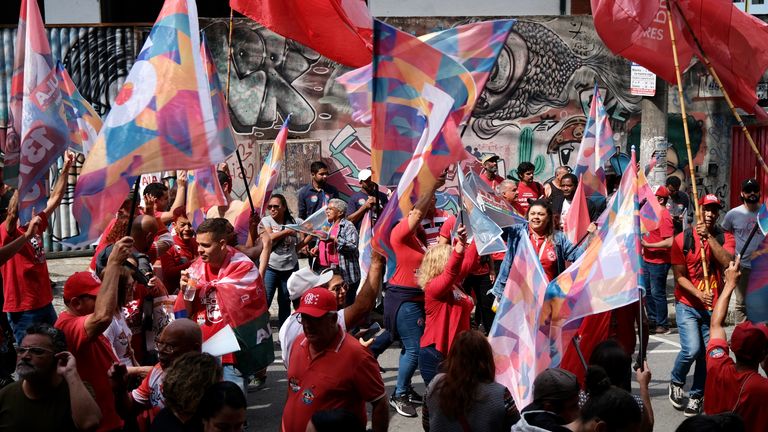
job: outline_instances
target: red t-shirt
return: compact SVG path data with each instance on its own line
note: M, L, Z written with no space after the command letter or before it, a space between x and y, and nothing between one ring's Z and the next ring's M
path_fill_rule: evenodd
M395 269L393 275L389 280L389 284L419 289L416 279L416 272L420 266L426 250L425 246L417 237L415 231L409 231L407 218L404 218L394 226L390 235L390 240L397 257Z
M89 383L92 387L95 395L95 399L102 413L102 419L98 431L109 431L122 428L123 422L117 413L115 407L115 401L110 380L107 374L112 364L118 361L108 340L103 334L93 339L89 338L85 328L85 321L88 316L76 316L65 310L59 316L55 326L63 332L66 338L69 351L73 354L76 360L78 373L84 382Z
M4 265L0 266L0 275L2 273L4 301L3 312L22 312L41 308L52 303L53 296L45 254L43 240L40 235L34 235ZM0 228L0 244L6 244L26 232L26 226L17 228L10 234L6 223L1 223ZM39 227L39 231L47 230L48 222L45 213L39 213L42 221Z
M527 213L529 206L528 199L536 199L542 196L544 192L542 185L537 182L534 182L530 185L521 181L518 184L518 196L517 201L519 204L518 208L524 217Z
M483 260L482 261L479 256L476 257L472 257L475 261L471 268L469 270L469 274L476 275L485 275L490 273L490 262ZM455 215L450 215L440 229L440 237L450 240L457 219ZM476 247L472 249L473 253L477 254L477 250ZM467 252L471 252L468 249Z
M368 349L364 347L355 339L339 328L339 335L331 347L311 358L309 350L309 343L304 335L300 336L292 346L287 374L288 378L288 391L282 419L282 432L304 432L310 419L315 412L342 409L355 414L363 425L367 422L366 402L374 402L385 396L386 392L378 364Z
M203 294L198 286L196 299L199 298L201 303L196 316L196 322L201 326L203 341L207 340L227 325L224 319L217 299L215 290L208 290ZM203 279L207 281L218 280L218 275L211 272L209 266L205 264L205 275ZM235 360L233 352L221 356L222 364L235 364Z
M537 254L547 277L550 281L558 276L557 259L554 243L547 238L540 238L529 231L529 237L533 246L534 250Z
M764 431L768 421L768 412L765 408L765 402L768 398L768 379L764 378L756 371L737 371L734 360L729 356L729 348L726 340L712 338L707 348L706 361L707 377L704 396L704 411L707 415L733 411L744 419L745 431Z
M490 187L495 191L497 186L503 181L505 179L497 174L493 174L492 178L488 178L487 176L488 172L484 171L479 177Z
M686 266L685 276L702 292L705 288L701 258L701 241L697 233L693 230L694 247L685 256L683 252L685 231L675 236L671 251L671 265L682 265ZM704 242L705 255L708 263L708 270L710 278L710 287L713 293L713 304L715 304L722 288L722 268L711 253L708 243ZM698 299L676 283L675 290L675 299L688 306L702 310L706 308ZM731 233L726 232L723 246L729 253L734 253L735 247L735 239Z
M453 251L446 266L446 271L429 282L425 288L425 306L426 318L424 330L421 340L420 346L425 347L434 344L436 349L443 354L447 354L456 335L470 329L470 315L474 305L472 298L467 295L458 288L459 277L464 255L460 255Z
M647 243L656 243L674 236L674 225L670 213L666 208L662 208L661 219L658 228L650 232L649 232L645 239ZM666 264L670 263L670 248L643 248L643 257L646 262L657 264Z
M163 281L169 294L175 294L179 289L181 271L188 268L197 256L197 244L194 238L186 242L177 235L173 235L174 245L164 254L160 258Z
M426 234L427 246L433 246L438 244L441 228L450 216L450 214L440 209L436 209L433 216L430 218L426 217L421 220L421 225Z
M136 417L141 431L149 431L152 422L157 414L164 406L164 398L162 394L162 384L164 376L164 372L160 363L156 363L150 372L142 381L138 388L134 389L132 392L133 399L143 405L150 408L144 410Z

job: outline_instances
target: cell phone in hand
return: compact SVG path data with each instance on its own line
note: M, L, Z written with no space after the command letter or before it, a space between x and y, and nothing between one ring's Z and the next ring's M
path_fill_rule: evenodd
M361 334L358 336L364 340L367 340L372 338L376 336L380 332L382 328L378 322L373 322L370 327Z

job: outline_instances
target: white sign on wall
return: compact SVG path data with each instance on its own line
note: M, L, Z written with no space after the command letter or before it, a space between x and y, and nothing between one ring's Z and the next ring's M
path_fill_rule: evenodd
M644 67L638 64L633 62L631 68L631 94L641 96L654 96L656 91L656 75Z

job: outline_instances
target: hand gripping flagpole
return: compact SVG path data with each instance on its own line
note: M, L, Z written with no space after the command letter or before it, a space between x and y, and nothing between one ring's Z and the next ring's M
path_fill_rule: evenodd
M230 91L230 85L231 65L233 60L232 55L233 16L234 10L230 8L229 26L228 33L228 46L226 88L226 95L227 107ZM237 146L235 151L241 174L242 179L245 187L245 191L251 210L251 214L255 214L256 210L251 195L249 184L246 175L241 155Z
M688 160L688 164L694 201L695 212L697 222L702 222L702 214L698 199L698 194L693 163L693 158L687 121L687 115L685 105L680 68L679 63L674 28L672 21L672 14L667 3L667 15L675 69L683 126ZM703 244L703 240L701 240L700 255L705 286L705 292L711 295L711 289L709 281L709 271Z
M752 150L765 173L768 174L768 166L759 151L750 133L736 109L726 89L723 85L718 74L712 65L698 39L691 29L690 25L680 9L679 5L675 4L679 14L686 26L699 51L701 60L703 61L709 72L715 80L719 87L733 115L746 138Z

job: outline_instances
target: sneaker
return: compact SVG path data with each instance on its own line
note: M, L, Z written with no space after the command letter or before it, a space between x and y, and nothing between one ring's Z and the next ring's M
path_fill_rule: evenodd
M397 413L405 417L417 417L417 413L415 407L408 400L407 395L397 396L393 395L389 401L390 405L395 409Z
M695 416L701 414L703 406L703 397L694 398L696 397L692 397L688 399L688 403L684 411L684 415L687 417Z
M423 397L416 392L412 387L409 387L406 392L407 397L409 402L414 405L422 405L423 403Z
M247 388L248 393L258 391L264 388L266 383L267 377L265 376L261 376L257 377L252 377L249 381Z
M655 329L655 334L663 335L667 335L671 334L671 331L669 327L659 326L658 325Z
M685 397L685 393L682 386L674 383L669 383L669 399L673 407L678 410L683 410L683 401Z

